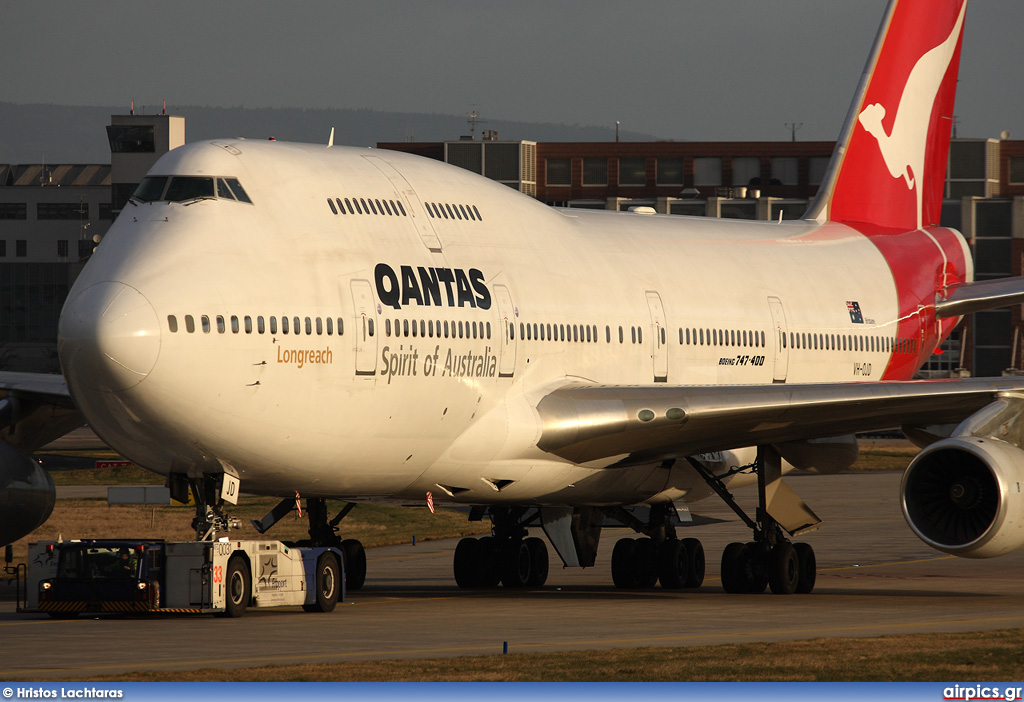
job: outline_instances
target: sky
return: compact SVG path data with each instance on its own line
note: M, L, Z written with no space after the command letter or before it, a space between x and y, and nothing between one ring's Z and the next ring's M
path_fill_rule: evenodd
M885 0L658 0L631 3L602 0L436 0L432 2L311 0L297 2L181 0L83 1L54 3L4 3L0 35L5 67L0 74L0 102L135 106L152 113L159 104L258 107L361 108L386 111L464 114L476 110L482 118L590 125L622 125L622 129L677 140L785 140L796 123L798 140L832 140L838 134L886 4ZM968 7L956 111L958 137L1024 137L1023 0L974 0Z

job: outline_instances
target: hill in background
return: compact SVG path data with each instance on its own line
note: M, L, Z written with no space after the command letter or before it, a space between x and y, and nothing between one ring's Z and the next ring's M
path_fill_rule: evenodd
M280 140L326 144L331 128L335 127L335 144L373 147L377 142L413 140L420 142L452 140L470 132L466 116L417 113L401 113L344 109L340 110L284 108L226 108L195 106L172 106L167 113L186 117L186 141L191 142L214 138L241 137L264 139L272 136ZM0 163L110 163L105 127L109 124L111 115L128 113L124 107L91 107L33 104L28 105L0 102ZM614 125L607 127L520 122L492 119L477 123L477 139L484 129L497 130L502 140L565 141L612 141L615 137ZM619 137L624 141L654 141L656 136L623 131ZM156 114L161 107L136 106L136 113Z

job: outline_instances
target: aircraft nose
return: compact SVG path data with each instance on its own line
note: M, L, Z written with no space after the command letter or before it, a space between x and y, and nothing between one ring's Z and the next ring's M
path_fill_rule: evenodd
M129 389L144 380L155 365L160 349L160 328L156 313L149 301L137 290L120 282L108 281L91 285L67 302L61 316L59 326L59 355L65 375L69 380L95 390L116 391Z

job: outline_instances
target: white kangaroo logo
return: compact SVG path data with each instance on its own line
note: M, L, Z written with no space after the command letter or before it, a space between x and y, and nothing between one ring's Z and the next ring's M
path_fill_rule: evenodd
M922 55L908 76L897 110L891 133L887 134L881 123L887 111L880 103L869 104L858 116L863 128L877 140L883 158L892 177L905 179L908 190L916 190L917 228L922 228L923 211L921 181L923 176L930 116L939 88L952 60L965 15L966 1L950 34L942 43Z

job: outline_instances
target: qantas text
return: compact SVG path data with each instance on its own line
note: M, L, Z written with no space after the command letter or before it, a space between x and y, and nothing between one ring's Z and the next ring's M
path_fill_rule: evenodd
M400 266L398 274L389 264L380 263L375 266L375 281L377 294L382 303L397 309L414 302L423 306L440 306L446 304L451 307L471 307L487 310L491 305L491 295L484 281L484 274L476 268L467 270L447 268Z

